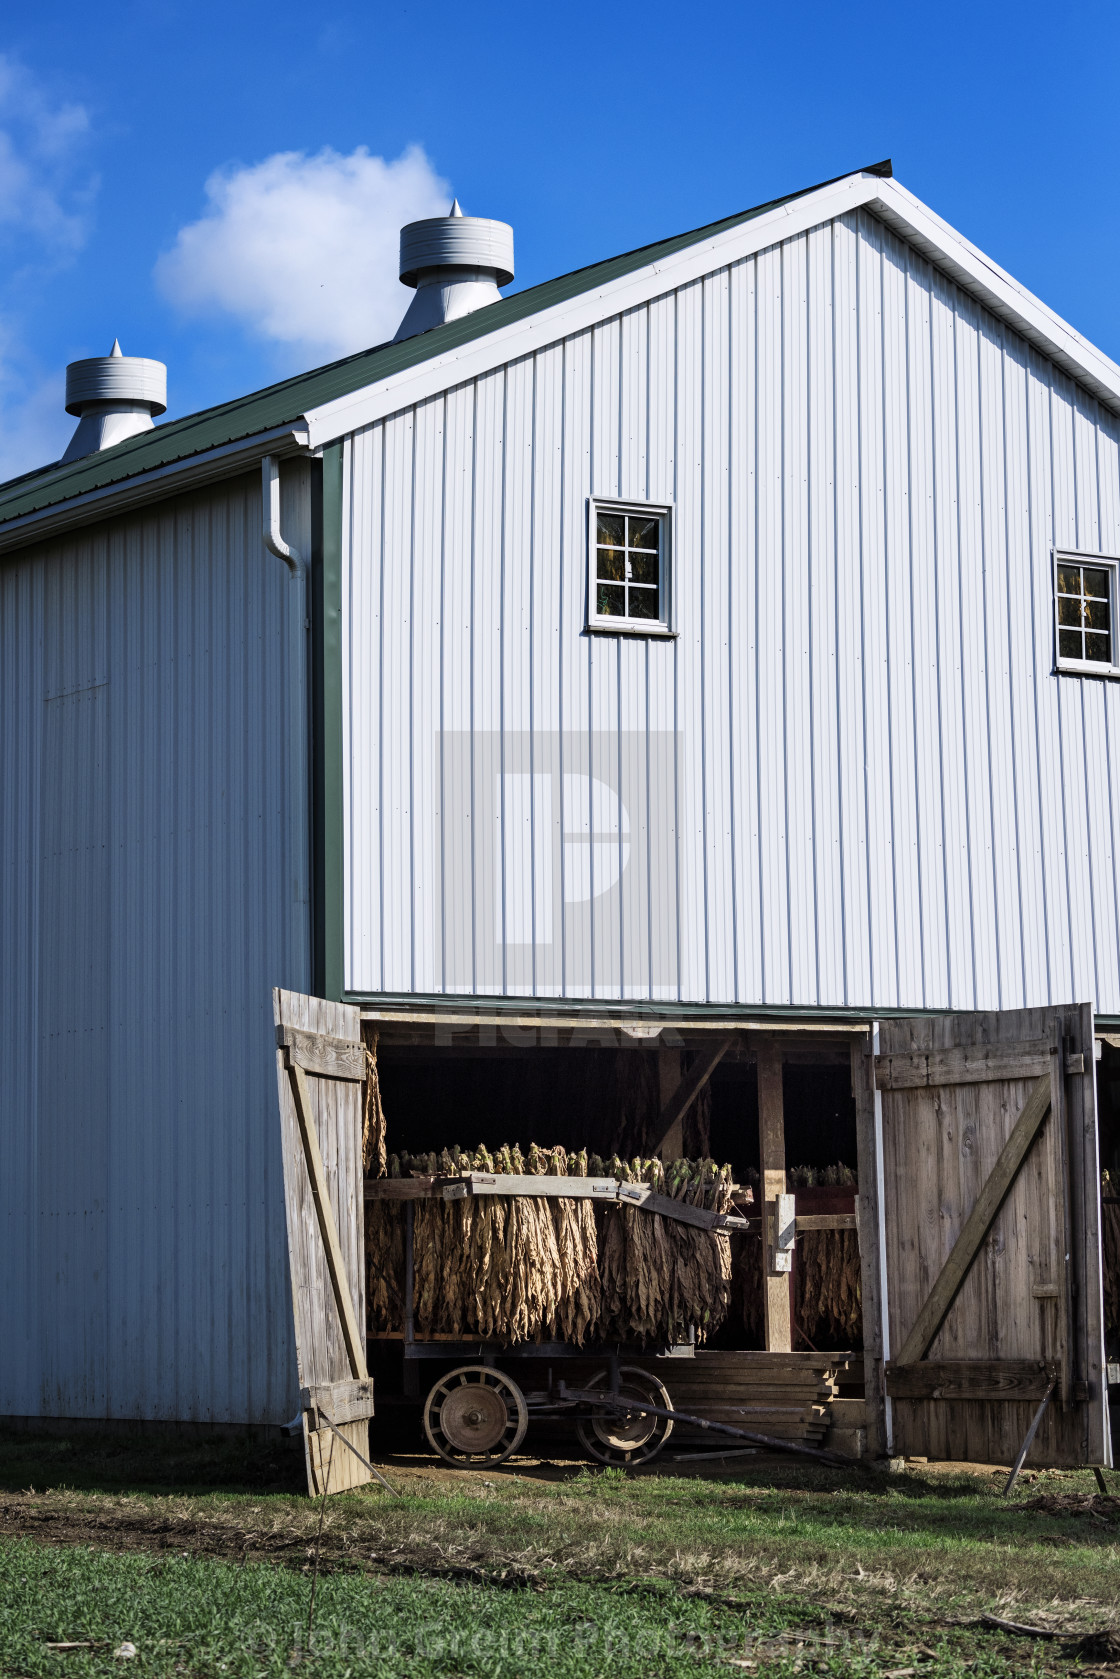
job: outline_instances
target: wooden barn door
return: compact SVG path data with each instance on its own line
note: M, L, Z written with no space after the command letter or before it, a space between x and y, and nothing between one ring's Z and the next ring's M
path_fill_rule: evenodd
M276 989L273 993L287 1226L299 1382L309 1492L343 1491L371 1480L370 1472L339 1436L347 1438L364 1458L368 1456L368 1419L373 1413L373 1384L368 1378L365 1357L364 1222L362 1159L362 1083L365 1067L358 1008ZM339 1434L326 1424L329 1416Z
M879 1451L941 1459L1012 1463L1045 1394L1051 1395L1028 1461L1048 1465L1109 1464L1110 1452L1104 1358L1099 1185L1092 1008L1086 1005L881 1022L866 1053L852 1054L860 1133L860 1212L869 1414Z

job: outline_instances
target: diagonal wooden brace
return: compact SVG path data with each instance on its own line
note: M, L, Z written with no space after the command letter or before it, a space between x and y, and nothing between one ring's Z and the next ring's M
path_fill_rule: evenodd
M712 1075L717 1065L733 1044L735 1035L729 1033L718 1038L716 1042L702 1051L682 1079L676 1090L662 1109L657 1124L658 1138L649 1152L654 1155L659 1155L671 1131L689 1110Z
M310 1184L334 1295L353 1377L364 1381L369 1377L350 1290L312 1111L306 1074L302 1066L291 1061L289 1072Z
M979 1195L935 1283L901 1349L892 1361L895 1367L916 1363L928 1352L956 1298L970 1268L1043 1123L1051 1104L1051 1081L1049 1072L1039 1077L991 1173Z

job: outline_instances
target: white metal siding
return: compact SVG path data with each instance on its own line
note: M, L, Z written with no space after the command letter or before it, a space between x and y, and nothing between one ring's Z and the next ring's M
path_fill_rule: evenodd
M5 1052L0 1070L0 1195L5 1285L0 1294L0 1414L281 1422L294 1406L295 1374L271 1024L271 985L307 987L307 948L293 948L292 891L306 925L306 858L292 856L287 718L289 573L262 548L260 480L250 477L43 546L0 568L0 710L3 722L0 876L0 1019ZM284 483L285 530L308 552L310 519L306 469Z
M1014 1008L1091 997L1100 1013L1120 1013L1120 906L1116 862L1120 798L1120 685L1052 675L1051 544L1120 552L1120 423L1110 413L863 211L816 228L358 432L347 442L343 589L346 735L346 980L352 992L464 991L808 1006ZM619 883L560 920L553 943L486 954L485 902L498 853L504 927L531 923L556 838L540 827L572 822L572 776L529 777L529 804L449 786L449 775L524 759L572 756L590 788L606 755L630 817L629 855ZM586 498L592 494L675 503L673 643L585 634Z

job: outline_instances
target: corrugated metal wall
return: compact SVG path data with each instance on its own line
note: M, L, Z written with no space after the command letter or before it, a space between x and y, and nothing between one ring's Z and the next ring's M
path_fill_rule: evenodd
M0 1200L4 1285L0 1292L0 1414L279 1422L292 1413L296 1388L274 1065L271 986L308 987L306 856L293 853L287 695L291 590L286 569L262 549L260 479L251 476L52 542L0 567L0 702L3 790L0 800L0 1115ZM284 527L309 552L310 506L306 467L285 478Z
M865 213L822 226L357 433L346 445L347 986L354 991L466 991L820 1006L1014 1008L1079 998L1119 1014L1120 686L1052 675L1051 545L1120 552L1119 422ZM592 493L675 503L674 643L585 635L585 499ZM618 847L617 883L552 915L554 860L579 844Z

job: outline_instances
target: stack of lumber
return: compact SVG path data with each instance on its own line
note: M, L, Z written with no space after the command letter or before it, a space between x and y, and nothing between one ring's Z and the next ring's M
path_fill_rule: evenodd
M843 1359L830 1354L711 1350L698 1352L694 1358L668 1358L646 1361L635 1360L656 1374L670 1393L673 1408L708 1420L813 1446L820 1446L831 1423L830 1409L836 1398ZM678 1422L674 1427L672 1443L715 1449L724 1444L734 1448L735 1441Z

